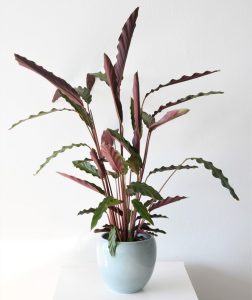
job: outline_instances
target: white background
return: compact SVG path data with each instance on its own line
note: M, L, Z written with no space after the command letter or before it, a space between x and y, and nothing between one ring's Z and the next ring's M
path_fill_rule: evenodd
M58 113L25 123L12 131L6 130L13 122L30 114L53 107L51 101L55 88L48 82L34 73L17 65L12 53L19 53L37 62L75 86L83 84L87 72L102 71L104 51L115 61L117 40L123 23L136 6L140 5L140 11L126 66L123 84L122 101L127 113L132 89L133 73L138 70L141 84L141 95L158 85L185 74L189 75L197 71L221 69L219 73L170 87L150 96L145 108L149 112L169 101L202 91L223 90L226 94L197 99L183 105L191 110L187 115L170 123L156 131L151 142L148 169L165 165L178 164L186 157L199 156L214 162L230 180L241 200L236 202L218 180L212 177L209 171L202 169L180 172L163 191L163 195L188 195L188 199L159 210L168 215L170 219L157 221L156 225L167 231L167 235L158 237L158 260L184 260L190 276L200 300L232 300L237 299L248 300L251 281L251 86L251 1L217 1L187 0L167 1L88 1L84 0L60 1L10 1L2 0L0 12L0 34L1 38L0 63L1 86L0 135L1 167L0 171L1 201L1 262L2 300L27 299L51 299L57 276L56 268L65 263L66 257L80 255L82 261L94 259L94 237L89 231L90 216L77 217L78 210L99 204L99 196L57 175L55 170L82 176L71 164L71 160L81 159L89 155L86 149L73 150L58 157L37 176L31 176L35 170L51 152L73 142L90 142L87 131L79 119L71 113L66 112ZM112 99L106 86L99 82L94 87L93 106L99 132L108 127L116 128L117 124ZM157 188L163 183L166 174L154 175L151 181ZM130 120L126 118L126 137L131 140ZM55 106L66 107L62 101Z

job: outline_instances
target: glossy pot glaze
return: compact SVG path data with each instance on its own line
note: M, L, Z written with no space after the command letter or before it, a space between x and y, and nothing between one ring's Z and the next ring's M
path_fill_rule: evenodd
M117 247L115 256L111 256L109 252L107 238L108 234L102 234L97 241L97 255L98 265L103 278L107 285L113 290L122 293L134 293L142 290L151 277L154 267L156 259L156 244L155 239L153 236L146 234L141 234L144 240L129 242L119 242Z

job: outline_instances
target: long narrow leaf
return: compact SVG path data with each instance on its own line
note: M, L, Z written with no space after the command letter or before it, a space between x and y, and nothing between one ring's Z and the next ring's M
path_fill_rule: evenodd
M149 210L150 213L153 210L161 207L172 203L178 201L182 200L186 198L185 196L177 196L173 197L168 197L162 200L155 202L150 206L148 210Z
M150 128L151 125L155 123L155 118L151 115L146 112L142 111L142 117L143 123L147 126L145 127Z
M25 67L37 73L46 79L58 88L62 93L68 97L71 101L80 106L83 106L82 100L80 98L78 94L72 86L64 80L59 77L55 76L53 73L48 71L41 66L37 65L35 62L28 60L28 59L17 54L15 54L15 58L21 66Z
M71 149L75 147L80 147L85 146L90 148L87 144L83 143L77 143L79 144L74 143L73 144L65 146L64 146L60 149L55 151L48 157L46 159L44 163L40 165L39 169L33 174L36 175L49 163L49 162L60 154L66 151L67 150Z
M89 73L92 75L96 78L97 78L101 81L104 81L108 86L108 82L106 74L101 72L96 72L98 73Z
M39 113L31 115L28 117L24 119L20 120L12 125L11 126L9 129L10 130L22 123L29 120L43 116L47 115L54 112L69 111L75 111L72 109L65 108L59 109L53 108L49 111L40 111Z
M81 215L93 213L95 212L95 208L90 208L88 209L84 209L80 211L79 212L77 215Z
M112 136L127 150L130 154L137 153L136 149L131 145L129 141L124 138L117 130L107 129Z
M174 102L168 102L167 104L163 105L162 105L158 108L159 109L153 112L152 117L154 117L159 113L163 111L165 109L178 104L194 99L199 97L211 95L218 94L223 94L223 92L219 91L212 91L205 93L201 92L195 95L189 95L185 97L181 98Z
M163 199L161 195L152 187L146 184L147 183L139 182L133 182L129 185L128 186L128 192L131 194L135 194L140 193L145 196L148 196L152 198L157 200L161 200Z
M239 199L233 188L230 186L227 176L226 178L222 172L222 170L215 167L212 162L204 160L203 158L190 158L191 160L195 160L197 163L202 164L203 164L205 168L212 171L212 175L216 178L220 179L223 187L227 188L234 199L239 200Z
M110 231L109 234L108 241L108 245L109 251L111 255L111 256L115 256L117 245L117 237L116 228L117 227L113 226Z
M100 187L99 187L96 185L85 180L83 180L74 176L66 174L67 173L57 172L58 174L62 175L62 176L67 178L86 187L103 195L105 195L104 189L103 191Z
M105 54L104 55L104 67L107 79L112 92L113 97L117 113L120 123L122 123L123 119L123 112L121 103L120 98L120 96L118 92L118 85L114 68L109 57Z
M154 224L150 214L149 213L147 209L139 200L135 199L131 201L133 202L132 203L134 207L141 217L153 225Z
M215 70L213 71L206 71L202 73L195 73L190 76L184 75L181 78L177 79L171 79L168 83L164 84L160 84L157 88L151 90L147 93L146 94L144 100L152 93L153 93L161 89L162 88L175 84L190 80L198 78L204 76L212 74L221 70Z
M103 178L105 177L107 172L106 171L103 163L98 157L97 153L95 149L91 149L90 154L91 158L95 164L97 168L99 176L101 177L99 178Z
M116 173L121 174L124 172L124 162L123 158L118 151L115 150L113 146L109 145L107 145L103 143L101 146L101 150L103 155L110 164L112 168Z
M176 170L189 169L194 169L199 167L192 165L194 166L188 165L182 165L174 166L176 165L171 165L167 167L165 166L163 166L159 168L156 168L149 172L149 174L147 176L145 181L147 181L147 179L148 179L150 175L160 172Z
M118 85L118 89L120 89L121 82L123 78L123 73L131 41L134 30L136 25L136 21L138 16L138 12L139 8L137 7L132 13L127 20L122 29L122 32L118 40L119 42L117 46L118 52L116 58L117 60L115 65L114 66L116 76Z
M141 228L148 231L150 233L159 233L166 234L166 232L158 228L153 228L149 227L149 225L145 223L144 223Z
M139 82L138 73L135 73L134 77L133 90L133 98L134 116L134 126L135 126L134 130L134 134L133 141L132 140L133 146L137 149L138 153L140 150L140 146L141 130L141 118L140 105L140 101Z
M86 86L89 91L90 93L94 85L95 81L95 76L92 74L88 73L86 76Z
M99 220L102 216L105 211L111 206L114 206L119 204L123 201L121 201L110 196L104 198L102 202L101 201L99 205L96 209L93 216L91 223L91 229L93 229L97 224Z
M189 109L177 109L179 110L175 110L169 111L158 121L152 124L149 129L151 131L155 130L155 129L164 124L172 120L185 114L189 112Z

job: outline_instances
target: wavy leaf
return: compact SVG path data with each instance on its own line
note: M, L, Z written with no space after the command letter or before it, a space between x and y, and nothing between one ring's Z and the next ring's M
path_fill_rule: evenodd
M21 66L25 67L37 73L46 79L54 85L65 95L74 103L82 107L83 107L83 103L78 94L72 86L64 80L59 77L55 76L53 73L48 71L41 66L37 65L35 62L28 60L28 59L17 54L15 54L15 58Z
M109 196L105 198L104 198L102 202L100 202L99 206L96 208L91 222L91 229L93 229L97 224L99 220L102 216L105 211L111 206L114 206L119 204L123 201L121 201L110 196Z
M107 129L112 136L129 152L131 154L137 153L136 149L131 145L129 141L124 138L117 130Z
M165 166L163 166L159 168L156 168L149 172L149 174L147 176L145 181L147 181L147 179L148 179L150 175L160 172L175 170L190 169L194 169L199 167L196 166L186 165L182 165L174 166L176 165L171 165L167 167Z
M123 112L119 94L118 91L118 85L114 68L109 57L105 54L104 55L104 67L107 79L112 92L113 97L117 113L120 123L122 123L123 119Z
M83 143L77 143L79 144L74 143L73 144L65 146L64 146L60 149L55 151L48 157L46 159L44 163L40 165L39 169L33 174L36 175L51 161L51 160L67 150L71 149L75 147L80 147L85 146L90 148L87 144Z
M140 149L141 129L141 120L140 101L139 82L138 73L136 72L134 76L133 93L133 97L134 117L134 126L135 124L134 132L134 136L132 142L133 145L137 150L139 154Z
M76 89L77 92L80 97L88 104L90 104L92 100L92 95L90 94L90 90L88 88L84 87L78 86Z
M80 211L79 212L77 215L81 215L93 213L95 212L95 208L92 208L92 207L88 209L84 209Z
M184 108L176 110L169 111L158 121L154 123L150 126L149 130L152 131L156 129L160 126L172 120L185 114L189 112L189 109L182 109Z
M83 160L76 160L72 162L75 167L92 175L96 177L100 178L98 171L99 170L88 161L90 160L85 159Z
M135 199L131 201L134 207L141 217L153 225L154 225L153 221L147 209L139 200Z
M131 155L126 162L127 162L128 165L131 170L132 171L137 174L139 174L139 172L142 166L142 160L139 154L137 153L133 153L135 154L131 154Z
M89 73L92 75L96 78L97 78L102 81L104 81L108 86L108 82L106 74L101 72L96 72L98 73Z
M105 144L108 145L113 146L114 142L114 137L112 136L108 130L104 130L101 138L101 144Z
M152 117L154 117L159 113L163 111L165 109L178 104L194 99L199 97L211 95L218 94L223 94L223 92L219 91L212 91L205 93L201 92L195 95L189 95L185 97L181 98L174 102L168 102L167 104L163 105L162 105L158 108L159 109L153 112Z
M215 167L212 162L204 160L203 158L190 158L191 160L195 160L197 163L202 164L203 164L205 168L212 171L212 175L216 178L220 179L223 187L227 188L234 199L239 200L239 199L234 190L230 185L228 179L229 178L226 178L222 172L222 170Z
M215 70L213 71L206 71L202 73L195 73L190 76L184 75L181 78L177 79L171 79L168 83L164 84L160 84L157 88L151 90L147 93L146 94L144 100L152 93L153 93L161 89L162 88L175 84L183 82L194 79L204 76L212 74L221 70Z
M56 172L62 176L67 178L88 188L99 193L103 195L105 195L104 189L103 191L99 186L98 186L88 181L80 179L74 176L66 174L67 173L58 172Z
M142 119L147 128L150 128L151 125L155 123L155 118L151 115L143 111L142 112Z
M138 193L140 193L145 196L148 196L152 198L157 200L161 200L163 199L161 195L152 187L146 184L147 183L139 182L133 182L129 185L128 186L128 191L130 194L130 195Z
M155 218L169 218L167 216L160 214L150 214L150 215L152 219ZM142 218L143 217L139 216L135 219L137 220L142 219ZM144 206L146 207L145 204Z
M127 20L122 29L121 35L120 36L118 40L118 44L117 46L118 52L116 58L117 60L115 65L114 66L115 73L117 78L118 90L120 89L121 82L123 78L123 73L131 41L136 24L136 21L138 16L138 12L139 8L137 7L132 13Z
M32 115L31 115L28 117L24 119L20 120L12 125L11 126L9 129L10 130L22 123L31 119L37 118L54 112L67 111L75 111L72 109L65 108L59 109L53 108L49 111L40 111L39 113Z
M99 176L101 177L99 178L104 178L106 175L107 171L106 171L103 163L98 157L97 153L95 149L91 149L90 154L91 158L95 164L97 168Z
M102 154L110 164L113 170L118 173L121 174L124 172L124 160L123 158L118 151L115 150L113 146L107 144L102 144L101 146L101 150Z
M150 234L150 232L155 233L159 233L166 234L166 233L165 231L158 228L153 228L149 227L149 225L145 223L144 223L141 228L148 231Z
M116 228L117 227L113 226L110 231L109 233L108 240L108 245L109 251L111 255L111 256L115 256L116 252L117 244L117 235Z
M172 203L178 201L182 200L186 198L185 196L177 196L173 197L168 197L159 201L155 202L150 206L148 210L149 210L150 213L153 210L161 207Z

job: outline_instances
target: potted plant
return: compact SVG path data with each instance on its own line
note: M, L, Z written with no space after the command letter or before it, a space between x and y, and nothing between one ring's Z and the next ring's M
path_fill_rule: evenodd
M62 176L96 192L98 199L102 199L97 206L81 210L77 215L92 214L91 227L94 232L101 233L98 244L98 262L105 280L111 288L120 292L128 293L137 292L143 288L152 274L156 258L156 252L155 235L166 232L154 227L154 218L167 218L157 212L159 208L184 199L184 196L169 196L161 194L163 188L178 170L198 168L198 165L202 165L212 173L230 193L234 199L239 200L237 195L220 169L216 168L213 163L198 157L185 158L179 165L165 166L146 172L146 164L151 136L155 134L159 127L171 121L188 113L189 109L183 108L169 110L169 108L199 97L223 93L219 91L201 92L195 95L191 95L162 105L151 114L147 113L144 109L144 104L150 95L166 87L212 74L217 72L218 70L195 73L189 76L185 75L177 79L172 79L165 84L161 84L156 88L150 90L141 100L138 73L134 73L132 97L128 103L130 105L132 128L132 137L125 137L124 132L125 117L123 112L120 89L129 48L135 27L139 9L136 8L123 26L117 47L118 51L114 65L108 56L104 54L104 72L86 74L86 86L73 87L68 83L42 67L20 55L14 54L19 64L41 75L57 87L52 102L56 102L62 97L71 107L61 108L53 108L49 111L44 111L21 120L12 125L11 129L27 120L61 111L74 111L82 120L93 140L93 146L85 143L71 144L53 152L39 168L36 174L42 170L52 159L67 150L76 147L84 147L88 150L89 154L85 159L72 161L75 167L99 179L100 185L95 184L82 178L78 178L62 172L57 172ZM118 128L108 128L104 130L100 139L92 112L92 90L97 79L103 81L111 91L115 107L115 113L118 120ZM154 173L171 172L161 188L157 190L148 184L148 179ZM108 221L102 226L97 227L98 222L105 213ZM142 132L147 129L147 138L143 139ZM195 164L188 165L189 160Z

